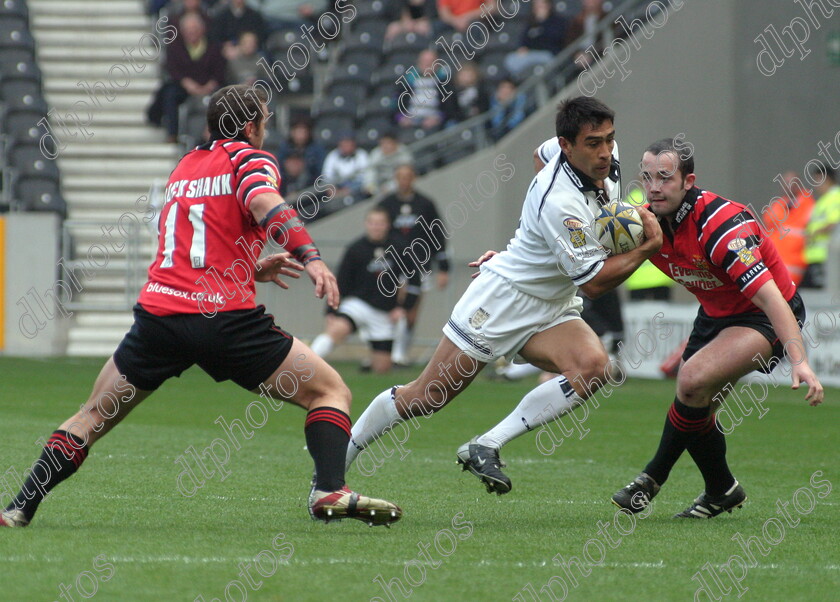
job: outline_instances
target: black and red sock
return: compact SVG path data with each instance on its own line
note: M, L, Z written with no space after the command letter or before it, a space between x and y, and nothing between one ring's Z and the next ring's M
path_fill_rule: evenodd
M685 405L676 397L668 412L657 452L644 471L650 476L661 486L667 479L673 466L690 443L709 427L709 406L698 408Z
M712 497L719 497L731 488L735 480L728 466L726 458L726 443L724 434L717 427L716 419L713 414L709 427L694 440L687 445L687 449L703 476L705 483L705 492Z
M38 460L33 464L32 469L22 488L6 510L16 508L22 510L27 519L31 520L44 497L57 485L74 474L85 460L88 454L88 447L82 439L64 430L56 430L47 442Z
M340 489L344 486L346 451L350 439L351 423L349 416L342 411L331 407L318 407L308 412L305 424L305 434L308 450L315 463L316 481L316 489L324 491L334 491Z

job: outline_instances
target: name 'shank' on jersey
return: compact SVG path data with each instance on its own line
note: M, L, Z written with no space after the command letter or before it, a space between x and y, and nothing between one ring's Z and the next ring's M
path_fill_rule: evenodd
M185 179L171 182L165 187L164 202L168 203L175 197L193 198L226 195L232 194L231 181L232 174L228 173L210 177L206 177L189 180Z
M254 197L262 193L279 193L279 171L275 157L239 140L217 140L198 147L184 156L171 174L165 190L165 204L161 211L157 254L149 269L148 281L141 291L138 301L148 312L161 316L182 313L200 313L213 316L216 312L255 308L255 288L253 270L266 238L266 231L255 222L248 208Z

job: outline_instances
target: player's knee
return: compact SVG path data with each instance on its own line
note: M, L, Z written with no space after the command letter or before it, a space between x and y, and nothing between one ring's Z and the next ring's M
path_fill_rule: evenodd
M710 397L708 379L702 370L697 369L687 363L679 371L677 383L677 396L685 405L696 406L707 405Z
M328 374L325 372L301 385L298 392L295 396L295 401L305 408L309 408L315 405L322 405L326 400L330 405L348 412L351 405L352 394L349 388L337 373Z
M587 383L595 381L602 384L609 369L609 358L606 352L602 349L588 351L581 354L579 363L578 372Z

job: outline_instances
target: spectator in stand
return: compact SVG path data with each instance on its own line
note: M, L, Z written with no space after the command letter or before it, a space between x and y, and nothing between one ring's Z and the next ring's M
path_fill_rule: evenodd
M492 116L490 122L491 135L496 139L501 138L524 120L526 116L526 108L527 100L524 94L519 92L515 83L510 78L505 78L498 83L496 91L491 101L490 111Z
M600 54L602 47L601 41L597 38L596 30L599 22L607 13L603 6L603 0L583 0L581 11L570 23L567 35L569 43L584 35L584 51L577 54L574 61L583 69L588 68L594 57L585 52L591 45Z
M265 39L266 28L262 14L257 10L246 5L245 0L229 0L228 5L212 18L211 35L212 39L223 45L223 53L230 62L238 57L238 45L243 32L251 32L257 35L258 45L261 49Z
M294 153L302 155L305 161L308 175L313 183L321 174L327 150L319 143L313 140L311 125L307 119L299 119L292 122L288 138L281 142L276 155L278 160L281 164L289 154Z
M188 14L195 14L200 16L207 29L212 21L207 10L206 3L201 0L181 0L181 1L170 3L168 8L171 24L180 30L181 19Z
M290 201L294 201L297 197L298 193L310 187L314 184L314 180L309 177L306 168L306 164L303 156L296 152L292 152L286 156L282 163L280 186L280 195Z
M439 20L446 26L463 33L472 22L477 21L481 18L483 13L494 11L496 6L495 0L437 0L438 14Z
M433 50L426 49L419 52L415 69L411 69L406 72L405 78L412 92L406 107L402 102L402 96L398 104L398 111L396 119L401 127L421 127L425 130L433 130L441 125L442 121L441 101L438 86L439 82L447 80L447 74L443 73L431 74L438 54Z
M413 163L413 155L406 145L399 143L395 132L388 131L381 135L378 146L372 150L369 157L370 161L365 176L365 189L369 194L374 195L391 192L397 187L393 178L395 170L400 165Z
M328 153L323 165L323 175L327 182L337 187L337 197L349 195L360 198L363 190L364 173L369 163L369 154L363 149L359 149L354 136L352 132L341 133L337 148Z
M169 142L176 142L178 132L178 108L189 96L200 97L209 95L216 91L225 80L226 64L219 45L207 40L205 23L197 13L189 13L182 17L178 37L168 46L166 60L166 69L169 80L160 88L152 105L148 111L148 118L153 124L158 125L165 121Z
M523 31L519 48L507 56L505 60L505 67L512 76L518 78L528 70L538 65L543 65L551 61L563 48L566 40L567 20L562 16L556 13L553 4L550 0L532 0L532 9L527 28Z
M259 59L264 56L259 50L259 40L256 33L244 30L235 46L227 45L223 47L223 53L227 58L227 80L230 85L243 84L252 85L264 72L258 64Z
M405 246L400 253L410 253L413 257L408 263L408 268L413 272L421 272L424 288L430 288L430 279L433 263L437 263L436 285L440 291L448 285L449 277L449 262L446 250L446 238L438 239L433 232L433 223L440 218L434 202L417 191L414 186L416 175L413 165L402 165L396 169L394 175L397 187L395 192L383 198L378 207L385 209L390 216L394 231L401 235ZM392 354L393 363L400 365L410 365L410 349L420 306L420 297L417 301L407 312L405 320L398 323ZM418 258L413 245L414 241L424 243L431 253L431 258ZM421 266L417 265L417 261L427 260Z
M434 9L434 0L401 0L391 5L392 10L389 16L394 20L390 22L386 30L385 40L389 41L401 34L414 33L420 36L430 36L432 31L430 17Z
M327 357L333 349L354 332L358 330L361 339L371 346L371 370L376 373L385 373L392 369L391 353L395 334L395 324L405 318L406 311L416 303L420 290L420 277L417 271L407 283L398 265L386 251L389 247L400 250L402 243L401 239L390 232L390 220L387 211L374 206L365 217L365 235L352 243L346 250L337 275L341 303L336 311L327 314L325 331L312 341L312 350L321 357ZM402 295L395 294L397 290L406 292Z
M836 227L840 221L840 186L838 186L835 171L819 161L811 161L809 171L809 181L822 182L814 188L815 203L811 212L806 231L806 246L804 254L807 265L805 275L801 283L801 288L824 288L826 284L825 265L828 259L830 242Z
M475 63L466 61L456 75L451 95L442 105L445 117L445 125L450 126L480 114L488 110L489 106L489 100L482 84L480 72Z
M804 191L795 197L791 196L793 190L792 185L798 178L797 174L791 170L782 175L783 183L783 193L778 198L785 202L785 208L780 207L777 201L771 202L769 209L775 218L775 224L782 224L767 232L767 236L774 244L794 283L798 287L802 281L807 265L804 254L806 238L806 230L814 204L812 196ZM766 218L763 223L768 224Z
M328 9L331 4L328 0L259 0L259 9L265 20L269 32L284 30L299 30L300 26L313 23ZM252 0L250 4L255 5L257 0Z

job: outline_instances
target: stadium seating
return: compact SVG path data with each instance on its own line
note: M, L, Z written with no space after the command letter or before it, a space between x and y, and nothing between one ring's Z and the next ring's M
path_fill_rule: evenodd
M21 200L23 209L29 211L52 211L64 215L66 211L66 205L60 193L60 177L59 170L54 160L45 158L38 144L26 143L13 143L9 150L10 162L15 171L13 190L14 196Z
M35 60L35 41L29 29L29 15L26 3L21 0L4 0L0 5L0 145L3 151L0 157L0 171L2 175L2 191L0 195L0 211L6 211L12 208L35 211L50 211L66 215L66 204L60 192L60 173L54 160L46 158L40 146L41 136L47 130L39 123L47 116L49 109L43 96L42 77ZM58 148L46 146L45 151L53 156L57 155Z

